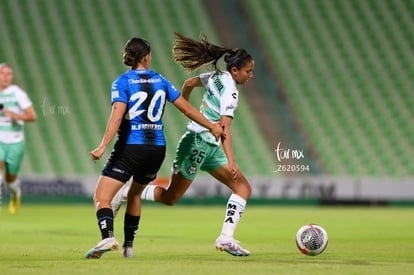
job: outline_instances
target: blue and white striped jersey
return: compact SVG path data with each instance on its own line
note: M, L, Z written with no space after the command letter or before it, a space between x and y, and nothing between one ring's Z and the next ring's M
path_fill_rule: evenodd
M128 70L112 83L112 103L117 102L123 102L127 104L127 111L123 121L118 132L119 140L125 140L126 145L127 144L166 145L163 130L162 115L163 117L166 100L173 102L179 97L180 93L169 81L158 73L151 70Z

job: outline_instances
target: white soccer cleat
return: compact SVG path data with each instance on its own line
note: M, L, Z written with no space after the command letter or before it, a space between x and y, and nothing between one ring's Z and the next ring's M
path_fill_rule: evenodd
M250 255L250 251L247 251L249 250L243 248L239 245L239 241L233 239L229 240L223 240L217 239L215 243L216 249L219 251L224 251L234 256L248 256Z
M133 249L133 247L128 246L124 246L122 249L122 255L126 258L130 258L134 256Z
M103 253L110 251L117 250L119 246L119 244L117 240L116 239L112 237L113 238L106 238L99 242L95 247L90 249L85 255L85 258L94 259L100 258Z

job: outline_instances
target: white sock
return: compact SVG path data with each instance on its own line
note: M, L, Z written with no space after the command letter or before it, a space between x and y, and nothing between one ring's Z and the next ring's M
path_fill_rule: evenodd
M147 185L144 189L141 195L141 199L143 200L150 201L155 201L154 195L154 191L156 187L155 185Z
M246 200L235 194L232 194L229 199L227 203L226 213L221 233L220 237L224 239L231 239L235 238L233 236L238 223L242 215L246 205Z
M10 193L11 197L19 197L21 194L20 182L19 180L15 180L15 181L11 183L7 182L6 181L6 185Z

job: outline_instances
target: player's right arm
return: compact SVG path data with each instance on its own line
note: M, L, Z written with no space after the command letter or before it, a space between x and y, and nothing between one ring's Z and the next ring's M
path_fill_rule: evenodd
M173 103L184 115L208 129L218 141L221 136L223 131L222 127L220 123L213 123L211 122L205 117L187 100L181 95L173 102Z
M32 122L36 121L36 114L34 110L33 106L30 106L23 110L24 111L22 114L18 114L11 111L7 109L4 109L3 114L4 112L4 116L9 118L12 120L21 120L27 122Z
M101 142L99 146L90 152L93 160L95 162L101 158L107 147L110 143L116 134L122 122L127 106L124 102L113 102L111 114L108 120L106 130Z

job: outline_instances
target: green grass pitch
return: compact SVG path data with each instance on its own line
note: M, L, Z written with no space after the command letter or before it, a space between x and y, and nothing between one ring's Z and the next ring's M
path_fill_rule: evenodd
M92 204L23 204L20 213L11 217L3 204L0 217L0 274L163 274L326 274L412 274L414 269L414 229L413 208L405 207L378 207L356 208L301 206L248 206L239 224L236 236L253 255L246 257L235 257L223 252L215 252L214 241L220 231L224 214L224 206L179 205L172 207L154 204L144 204L140 227L135 240L135 257L131 259L122 258L119 251L109 252L103 255L101 259L83 259L85 252L99 241L99 233ZM322 254L314 257L303 255L297 249L295 243L295 234L299 227L307 223L316 223L321 225L327 230L329 237L329 245ZM115 222L115 233L119 241L123 241L123 207Z

